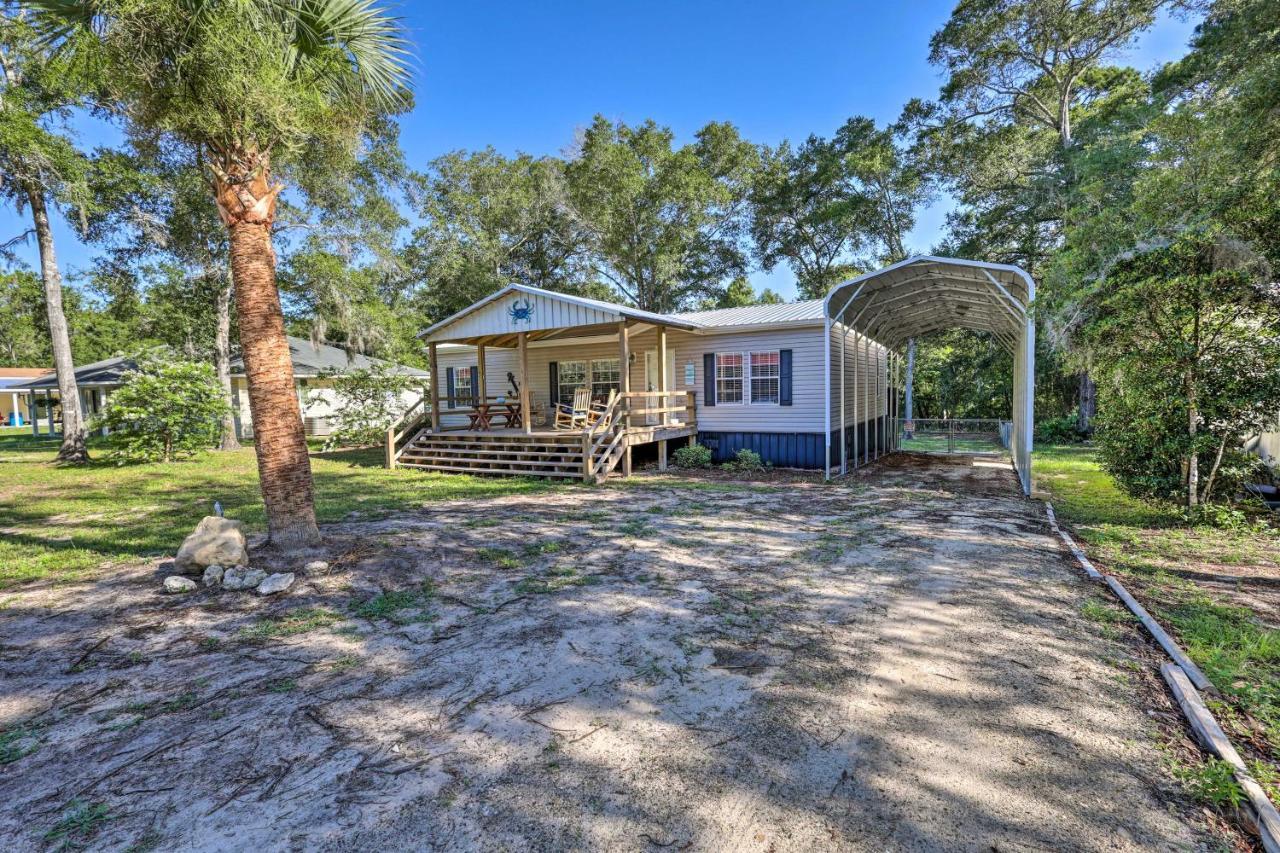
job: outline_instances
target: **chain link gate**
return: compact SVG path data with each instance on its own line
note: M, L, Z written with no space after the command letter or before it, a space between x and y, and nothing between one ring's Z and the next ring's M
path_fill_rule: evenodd
M948 454L1000 454L1008 452L1012 433L1012 421L993 419L918 419L900 421L898 427L901 432L900 449L907 451Z

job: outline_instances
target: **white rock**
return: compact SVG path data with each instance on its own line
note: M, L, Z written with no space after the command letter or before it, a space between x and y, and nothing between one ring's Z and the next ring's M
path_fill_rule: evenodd
M327 572L331 566L327 561L321 560L314 560L305 564L304 569L307 573L320 573Z
M224 568L219 565L211 565L206 568L203 574L202 581L204 586L210 588L216 588L222 585L224 573Z
M294 573L274 573L269 575L259 583L256 590L259 595L268 595L282 592L288 589L294 581L295 577Z
M223 589L232 591L250 589L254 588L266 578L267 573L260 569L245 567L229 567L224 572L222 582Z
M176 575L172 575L165 578L163 584L164 589L167 593L178 594L191 592L197 589L197 585L195 581L189 578Z
M175 557L175 569L182 574L200 574L205 567L212 565L246 565L248 561L247 543L242 522L217 516L207 516L199 523L194 531L185 538Z

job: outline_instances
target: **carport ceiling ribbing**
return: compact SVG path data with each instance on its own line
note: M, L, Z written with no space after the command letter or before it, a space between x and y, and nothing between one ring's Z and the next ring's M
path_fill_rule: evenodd
M1012 412L1014 460L1025 492L1030 493L1030 458L1033 415L1035 331L1032 310L1035 294L1034 282L1026 272L1016 266L933 256L915 256L877 271L868 273L832 288L824 303L828 328L839 327L897 352L909 339L950 328L965 328L989 333L1014 356L1013 408Z

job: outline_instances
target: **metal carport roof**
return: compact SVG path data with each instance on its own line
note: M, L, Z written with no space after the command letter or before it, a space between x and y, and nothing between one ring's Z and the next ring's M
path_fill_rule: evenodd
M836 325L896 351L910 338L949 328L967 328L991 333L1014 356L1013 455L1024 493L1030 494L1030 458L1033 417L1035 332L1032 310L1035 297L1035 283L1025 271L1012 265L936 256L916 256L834 286L825 298L824 310L828 326L827 343L830 347L830 329ZM830 414L831 381L827 379L827 410ZM827 434L830 442L831 425L828 421Z

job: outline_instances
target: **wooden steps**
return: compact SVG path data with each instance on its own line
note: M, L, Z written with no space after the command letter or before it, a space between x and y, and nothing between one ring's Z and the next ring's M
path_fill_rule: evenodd
M492 436L458 435L421 431L400 451L396 464L416 469L457 473L549 477L563 479L582 479L584 475L582 436L576 432L562 436L497 434ZM598 448L593 454L593 467L602 476L610 472L620 459L623 441L605 457L606 447Z

